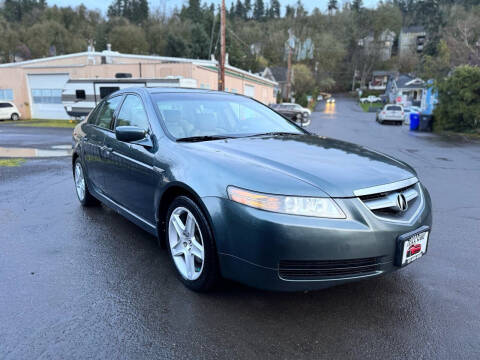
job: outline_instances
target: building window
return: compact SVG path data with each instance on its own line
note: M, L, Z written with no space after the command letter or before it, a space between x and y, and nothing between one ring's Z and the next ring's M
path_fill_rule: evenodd
M13 101L13 90L11 89L0 89L0 100Z
M62 103L61 98L62 93L62 89L32 89L32 93L33 101L34 103L43 104L60 104Z
M87 99L86 98L86 95L85 90L76 90L76 99L83 100Z

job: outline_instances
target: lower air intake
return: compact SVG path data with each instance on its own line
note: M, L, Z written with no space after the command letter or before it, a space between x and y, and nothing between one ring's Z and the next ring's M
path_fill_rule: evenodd
M348 277L364 275L369 273L373 273L379 270L379 265L386 262L385 259L377 257L372 257L370 258L365 258L341 260L297 261L299 260L281 260L279 264L279 274L281 278L288 280L310 280L343 277Z

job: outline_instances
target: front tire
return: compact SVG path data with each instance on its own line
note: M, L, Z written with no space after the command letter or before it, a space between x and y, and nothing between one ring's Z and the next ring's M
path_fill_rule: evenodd
M75 186L77 197L82 205L82 206L86 207L96 205L100 202L94 197L93 197L89 191L86 179L85 174L84 168L79 158L75 160L73 171Z
M220 274L215 244L210 226L203 212L197 204L189 198L185 196L179 196L173 201L168 210L166 220L166 244L170 254L170 257L177 271L178 276L185 286L194 291L203 292L210 290L216 285L220 277Z
M13 113L11 116L11 120L14 121L20 120L19 119L19 115L17 113Z

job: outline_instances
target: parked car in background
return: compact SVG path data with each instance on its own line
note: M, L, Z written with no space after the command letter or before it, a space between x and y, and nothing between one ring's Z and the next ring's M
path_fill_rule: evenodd
M118 91L105 98L73 132L72 168L77 196L83 206L103 203L155 236L166 249L180 281L195 291L207 291L223 277L261 288L273 290L311 290L379 276L393 272L426 254L432 220L431 201L428 192L418 179L414 169L403 162L357 145L309 133L260 103L244 96L198 89L146 88L131 88ZM85 220L85 232L90 228Z
M304 108L297 104L287 103L283 103L281 104L277 104L273 109L290 120L301 124L302 125L307 125L310 121L308 112L304 111Z
M370 96L362 98L360 98L360 102L363 103L371 103L382 102L382 99L380 97L374 96Z
M385 122L391 122L395 124L401 125L403 122L405 113L402 105L392 104L388 104L384 106L384 108L379 112L377 112L377 121L382 124Z
M0 120L11 120L15 121L20 119L20 113L17 108L15 104L13 102L1 101L0 102Z
M307 116L311 116L311 110L307 108L301 106L301 105L294 103L282 103L282 105L284 105L293 106L295 109L300 110L305 114L306 113L309 115Z
M418 115L421 111L422 110L418 107L414 106L412 106L404 108L404 119L403 123L406 125L409 125L410 123L410 115L413 113L417 113Z

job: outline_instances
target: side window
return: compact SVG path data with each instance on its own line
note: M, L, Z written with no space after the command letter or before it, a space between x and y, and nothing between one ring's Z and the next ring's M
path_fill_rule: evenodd
M120 103L122 96L117 96L112 98L105 101L103 105L99 111L96 123L97 126L107 129L109 129L116 109Z
M88 118L87 123L91 124L95 124L96 123L96 119L99 111L102 107L104 103L102 101L101 103L97 105L94 109L92 109L88 116Z
M85 90L76 90L76 99L86 100L84 99L86 99L86 95Z
M143 129L148 130L149 126L147 115L140 97L133 95L127 95L124 101L116 121L116 126L136 126Z

